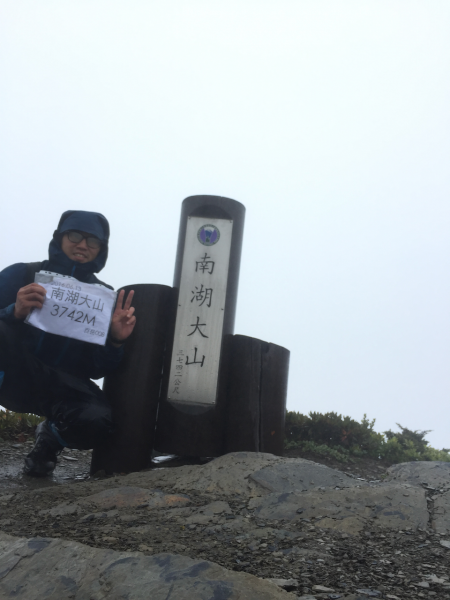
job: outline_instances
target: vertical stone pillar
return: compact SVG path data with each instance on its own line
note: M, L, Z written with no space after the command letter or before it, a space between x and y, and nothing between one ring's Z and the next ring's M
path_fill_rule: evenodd
M188 456L217 456L223 452L228 371L226 346L228 338L233 336L245 212L244 205L231 199L214 196L195 196L185 199L182 206L174 280L174 287L177 299L172 318L173 328L169 336L168 349L166 354L162 395L158 416L155 447L158 451Z

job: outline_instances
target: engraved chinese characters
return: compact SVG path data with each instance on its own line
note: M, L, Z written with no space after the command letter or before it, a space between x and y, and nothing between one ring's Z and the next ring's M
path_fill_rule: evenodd
M100 345L105 345L117 293L102 286L87 284L70 277L66 277L55 274L41 273L36 274L35 281L46 289L46 298L41 310L33 310L27 318L26 322L44 331Z
M188 217L182 268L169 382L168 399L173 401L200 404L215 404L216 398L221 346L233 222L227 219Z

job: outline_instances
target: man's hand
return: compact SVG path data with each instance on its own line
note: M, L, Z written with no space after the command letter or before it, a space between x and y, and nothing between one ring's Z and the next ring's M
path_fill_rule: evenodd
M133 314L135 310L131 305L132 299L134 295L134 290L131 290L128 295L125 303L123 303L125 291L121 290L118 297L115 310L111 321L110 334L114 338L114 342L110 342L116 346L125 341L131 334L134 328L136 322L136 318Z
M14 316L18 319L22 320L26 318L33 308L42 308L46 295L46 290L38 284L32 283L20 289L17 294L14 311Z

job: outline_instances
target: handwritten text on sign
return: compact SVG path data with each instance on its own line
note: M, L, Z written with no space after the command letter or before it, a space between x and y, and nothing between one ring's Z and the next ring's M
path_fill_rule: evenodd
M34 281L46 289L46 297L42 309L34 309L26 319L27 323L47 332L96 344L105 345L116 299L116 292L98 285L83 283L73 278L50 274L37 273Z
M187 225L173 347L171 360L168 399L177 402L200 404L215 404L216 399L228 274L233 224L232 220L200 217L188 217Z

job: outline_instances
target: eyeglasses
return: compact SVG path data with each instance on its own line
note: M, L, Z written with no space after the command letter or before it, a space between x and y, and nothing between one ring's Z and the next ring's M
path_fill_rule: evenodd
M98 249L101 247L102 243L97 237L93 236L86 236L77 231L70 230L72 231L66 231L69 241L73 243L80 243L84 239L86 239L87 246L92 249Z

